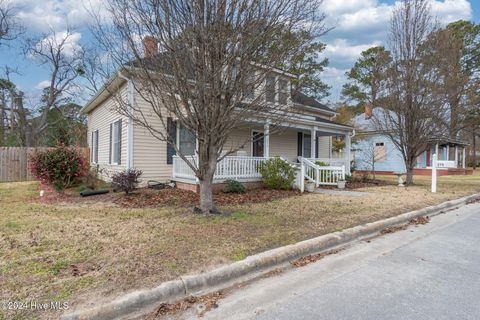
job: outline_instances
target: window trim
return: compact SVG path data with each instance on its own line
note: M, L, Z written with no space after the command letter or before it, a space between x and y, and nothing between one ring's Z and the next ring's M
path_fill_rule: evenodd
M315 158L315 156L310 155L310 157L305 157L305 136L309 136L310 138L310 151L309 151L311 154L311 150L312 138L311 133L308 133L302 132L302 157L305 158L309 159L310 158Z
M254 156L254 151L253 153L254 147L254 133L259 134L263 134L263 139L266 139L265 138L265 135L264 130L256 129L251 129L251 134L250 153L251 157L257 157L259 156ZM263 156L261 157L265 157L265 145L264 145ZM264 143L265 143L265 140L264 141Z
M267 75L265 78L265 101L268 103L274 103L272 104L278 103L277 83L277 78L275 75L269 76ZM273 79L273 101L269 101L268 99L268 95L269 93L267 85L269 78L272 79Z
M177 143L177 147L181 152L181 145L182 141L181 136L182 127L179 123L177 126L177 134L176 132L177 138L176 136ZM194 144L193 149L194 147L193 154L189 155L187 155L183 154L186 156L194 156L198 153L197 148L197 140L195 135L193 135L194 140L193 142ZM182 130L186 130L185 128Z
M99 135L99 131L98 129L91 131L91 155L90 159L92 164L98 164L98 153Z
M118 119L112 123L112 136L110 149L111 153L111 165L120 165L121 163L121 157L122 139L121 135L123 130L122 125L122 119ZM116 154L115 145L119 144L118 154ZM120 158L116 159L114 159L118 156ZM117 137L117 141L115 140ZM119 134L119 136L116 135Z

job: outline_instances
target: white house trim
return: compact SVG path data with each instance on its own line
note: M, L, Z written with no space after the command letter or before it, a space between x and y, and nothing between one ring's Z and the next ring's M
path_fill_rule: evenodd
M134 134L133 121L131 114L133 111L134 100L133 83L130 78L128 81L127 93L128 105L128 109L129 117L128 115L127 134L127 158L126 169L130 169L134 167L134 158L133 153L134 147L133 148L134 140L133 132Z

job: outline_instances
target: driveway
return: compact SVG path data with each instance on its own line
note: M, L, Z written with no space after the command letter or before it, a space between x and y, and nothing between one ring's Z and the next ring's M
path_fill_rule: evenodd
M402 231L354 244L345 250L303 267L293 269L276 276L264 279L242 288L234 290L218 303L219 307L205 314L204 319L349 319L480 319L480 203L475 203L432 218L427 225L414 226Z

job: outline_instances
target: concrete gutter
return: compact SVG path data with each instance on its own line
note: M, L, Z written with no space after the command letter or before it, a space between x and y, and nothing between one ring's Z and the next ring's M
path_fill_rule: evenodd
M148 313L155 309L160 303L177 299L190 295L227 288L235 284L255 278L273 269L307 255L322 252L363 238L370 237L389 227L400 225L407 223L412 219L423 216L434 216L465 205L480 199L480 193L459 199L448 201L438 205L424 208L394 217L358 226L318 237L250 256L245 259L202 274L182 276L179 280L166 282L155 288L133 292L118 298L110 302L88 309L78 310L72 313L64 315L61 319L67 320L94 319L126 319Z

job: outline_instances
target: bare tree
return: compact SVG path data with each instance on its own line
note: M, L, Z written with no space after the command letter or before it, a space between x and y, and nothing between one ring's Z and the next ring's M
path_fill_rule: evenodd
M226 148L225 144L232 131L246 126L248 121L264 122L268 119L274 125L286 117L288 106L271 104L265 101L265 79L274 72L280 72L276 67L288 65L289 59L299 53L306 43L301 41L285 41L285 33L324 31L324 15L318 15L319 1L307 0L287 0L265 1L243 0L189 0L185 1L129 0L108 0L108 10L113 22L111 30L98 23L94 33L109 55L123 74L131 78L135 90L149 105L149 111L130 105L124 101L119 101L119 112L131 117L136 124L145 127L158 139L169 143L180 157L190 166L199 180L200 190L200 209L207 214L213 210L212 185L217 162L235 150ZM197 140L196 157L192 158L182 153L168 133L170 117L174 118L180 126L188 130ZM147 44L144 51L140 39L147 35ZM312 37L301 37L307 41L312 41ZM155 119L148 117L152 113Z
M29 146L36 146L36 137L40 137L50 124L47 117L50 110L57 107L60 103L65 103L76 94L78 87L75 81L83 72L83 50L80 45L76 43L75 38L79 35L67 27L67 31L57 32L53 30L47 34L43 34L34 38L26 39L24 52L27 57L35 60L41 65L46 66L49 70L49 76L48 83L44 89L42 98L37 107L31 112L35 117L34 121L28 121L29 131L26 143Z
M0 45L5 41L12 40L16 39L23 31L23 29L16 18L16 12L15 8L9 1L5 0L0 0Z
M357 142L362 156L361 161L369 170L372 175L374 180L376 179L376 164L382 161L386 161L388 157L388 150L386 145L382 142L378 142L367 137L359 137L360 141Z
M427 0L404 0L395 8L391 19L389 44L392 60L391 66L388 70L383 85L383 109L377 111L372 118L372 122L376 130L388 137L401 153L406 165L407 175L407 185L413 184L413 170L415 166L417 157L424 151L429 141L439 138L444 136L444 127L440 125L445 117L442 101L435 93L435 85L438 81L438 75L433 71L436 66L435 62L424 47L425 40L434 28Z

